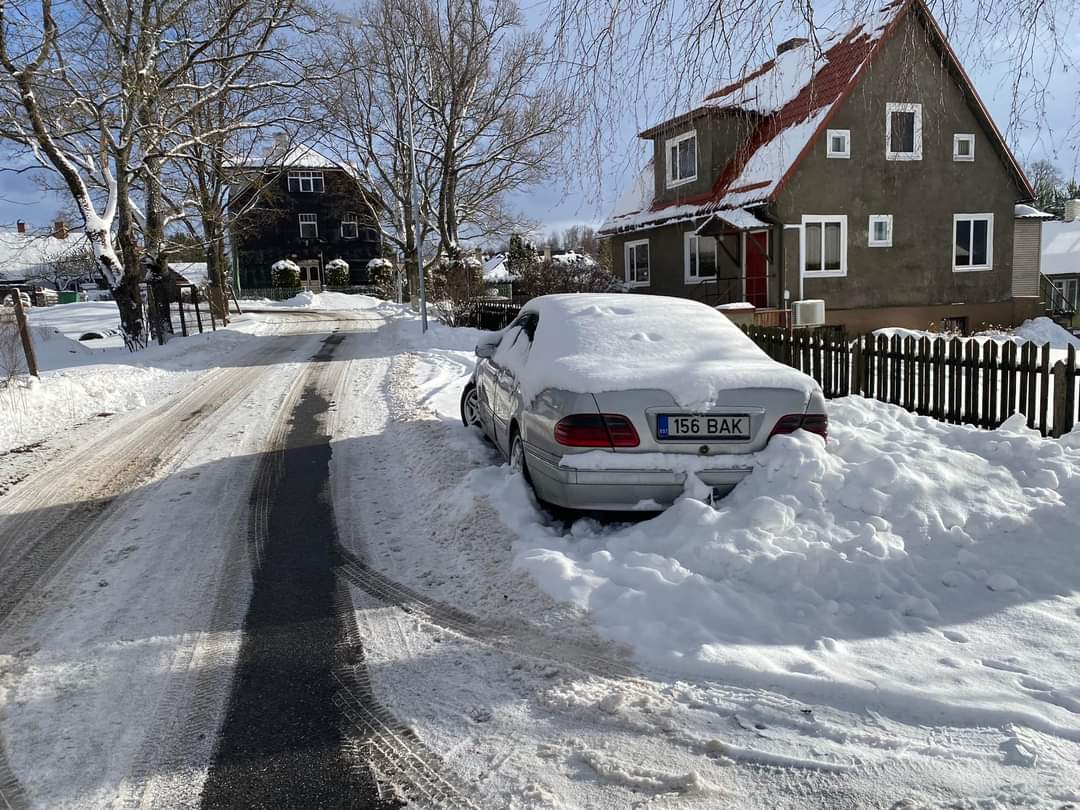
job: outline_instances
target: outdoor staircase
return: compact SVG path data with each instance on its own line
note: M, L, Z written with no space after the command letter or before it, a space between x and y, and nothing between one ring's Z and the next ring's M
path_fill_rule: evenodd
M1050 278L1040 272L1040 295L1046 315L1067 330L1071 330L1073 319L1076 313L1075 303L1067 299L1059 289L1055 286Z

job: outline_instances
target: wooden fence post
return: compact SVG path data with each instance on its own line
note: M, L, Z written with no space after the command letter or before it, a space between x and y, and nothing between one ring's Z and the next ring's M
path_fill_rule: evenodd
M1066 366L1064 361L1059 361L1053 366L1052 373L1054 384L1053 409L1053 424L1050 434L1054 437L1061 437L1067 430L1066 426L1068 414L1066 386Z
M16 288L11 288L11 295L14 306L17 325L27 365L28 372L35 377L40 377L35 353L32 341L27 317L22 302L20 290Z
M203 327L199 305L198 287L193 285L191 288L191 295L195 310L198 330L201 335L203 332Z

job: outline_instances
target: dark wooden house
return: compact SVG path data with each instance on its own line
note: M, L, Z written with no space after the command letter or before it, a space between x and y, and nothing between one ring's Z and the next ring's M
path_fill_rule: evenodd
M301 285L315 290L326 285L325 268L334 259L343 259L350 267L350 285L367 284L367 263L382 254L379 234L362 198L354 170L347 164L335 161L308 147L298 147L276 154L272 151L261 164L236 167L231 206L240 213L235 217L231 235L240 289L271 287L272 264L288 258L301 267Z

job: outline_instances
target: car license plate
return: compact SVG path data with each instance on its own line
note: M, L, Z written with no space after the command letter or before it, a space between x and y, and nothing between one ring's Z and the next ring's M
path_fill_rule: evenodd
M745 414L694 415L672 415L662 414L657 416L657 435L660 440L674 440L683 439L725 441L746 440L750 439L750 416Z

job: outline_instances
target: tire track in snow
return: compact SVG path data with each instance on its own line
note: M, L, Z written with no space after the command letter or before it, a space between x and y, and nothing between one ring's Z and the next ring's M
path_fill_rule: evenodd
M46 605L33 605L28 598L45 587L135 488L162 475L182 459L184 444L213 416L246 400L282 352L281 345L255 348L233 359L235 365L203 373L190 389L147 408L126 415L87 447L73 450L75 463L53 464L20 482L0 500L0 641ZM0 706L0 810L21 810L32 805L8 761ZM137 806L152 766L145 757L127 786L135 791L124 802ZM196 637L184 652L191 658L198 652L211 664L223 654L218 644ZM299 321L303 327L283 330L277 322L271 331L277 336L317 333L332 316ZM169 710L169 695L155 715L159 718ZM195 712L207 710L196 698ZM218 591L217 603L226 590ZM170 700L177 700L175 687Z

